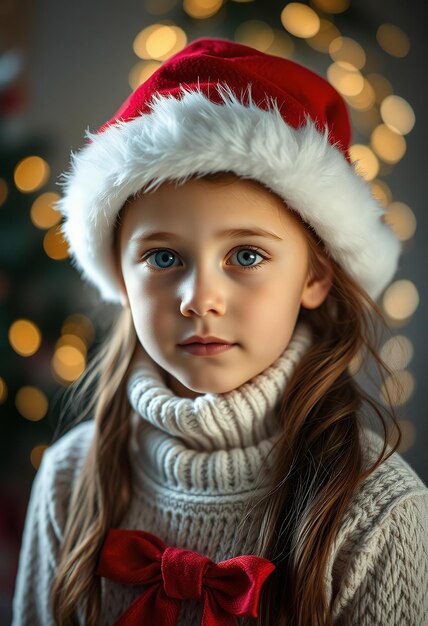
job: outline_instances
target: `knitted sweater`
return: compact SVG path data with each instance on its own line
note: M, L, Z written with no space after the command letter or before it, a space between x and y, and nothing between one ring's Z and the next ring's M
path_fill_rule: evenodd
M133 471L133 492L131 504L120 528L147 530L160 537L166 544L197 551L216 562L241 554L251 554L259 529L259 521L244 522L244 532L236 532L249 499L260 497L269 485L270 452L279 431L276 409L296 365L311 344L312 336L308 326L299 322L284 353L266 370L237 389L225 394L208 393L193 399L176 397L166 385L158 368L150 360L138 362L128 381L128 397L133 409L129 450ZM399 454L395 453L361 485L345 515L330 554L325 582L328 600L333 602L334 626L428 626L428 488ZM13 626L49 626L54 623L48 607L48 594L55 571L71 491L94 434L93 420L77 425L47 449L33 484L24 530L13 607ZM111 626L142 592L143 588L117 584L103 578L101 626ZM200 625L201 607L197 601L187 600L182 603L178 626ZM380 437L366 428L363 449L368 459L379 452Z

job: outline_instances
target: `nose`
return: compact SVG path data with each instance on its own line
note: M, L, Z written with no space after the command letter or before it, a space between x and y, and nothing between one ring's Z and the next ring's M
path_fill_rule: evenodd
M191 276L188 276L186 281L183 286L180 307L181 314L187 317L193 315L204 316L209 312L219 315L224 315L226 308L225 292L219 276L215 276L215 272L208 272L206 268L194 269Z

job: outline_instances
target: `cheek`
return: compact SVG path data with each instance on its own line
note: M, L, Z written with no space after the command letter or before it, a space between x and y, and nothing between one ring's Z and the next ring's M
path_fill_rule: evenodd
M288 323L293 323L300 308L301 288L299 281L288 281L281 277L281 279L269 284L268 288L262 286L260 289L252 290L249 298L242 298L239 302L239 316L243 324L247 324L261 331L263 328L266 333L277 332L279 328L285 328Z
M135 281L127 286L130 306L135 328L139 337L162 333L167 329L172 327L173 309L170 294L167 289L161 290L148 289L141 281Z

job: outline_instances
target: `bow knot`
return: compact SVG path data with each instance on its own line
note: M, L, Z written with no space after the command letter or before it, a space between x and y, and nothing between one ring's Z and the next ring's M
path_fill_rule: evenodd
M260 591L265 580L276 567L268 559L251 555L242 555L217 563L194 551L168 546L158 537L146 531L110 529L102 547L96 574L122 584L145 585L145 589L116 623L115 626L137 626L142 623L155 624L159 626L176 626L182 600L189 599L203 601L202 626L234 626L236 616L247 616L256 617Z
M202 597L202 589L203 577L208 565L212 562L208 558L193 551L181 549L173 547L166 547L162 557L161 567L164 589L167 596L179 599L187 599L200 600Z

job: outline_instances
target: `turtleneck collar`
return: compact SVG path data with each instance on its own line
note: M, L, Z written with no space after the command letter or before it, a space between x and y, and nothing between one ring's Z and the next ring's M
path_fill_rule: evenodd
M264 371L234 390L223 394L207 393L194 398L180 398L166 384L159 369L149 357L137 361L128 380L128 398L134 411L132 418L133 430L131 448L137 472L143 480L147 476L167 489L189 493L205 493L211 495L241 492L251 490L257 480L263 460L269 452L278 433L277 409L295 367L312 343L312 331L306 323L298 322L288 345L276 361Z

